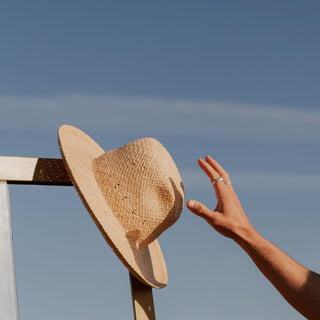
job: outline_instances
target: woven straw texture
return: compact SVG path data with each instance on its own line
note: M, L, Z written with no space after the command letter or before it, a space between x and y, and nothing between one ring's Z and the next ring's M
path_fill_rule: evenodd
M157 239L160 234L174 223L179 217L183 208L184 196L182 181L177 168L170 155L160 142L151 138L144 138L131 142L120 148L106 152L89 137L84 133L75 127L64 125L59 130L59 145L69 176L88 211L104 237L118 257L134 276L143 282L156 288L163 288L167 283L167 274L166 265Z

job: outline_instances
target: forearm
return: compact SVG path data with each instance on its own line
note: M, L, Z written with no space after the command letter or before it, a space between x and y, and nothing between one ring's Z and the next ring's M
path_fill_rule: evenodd
M235 240L248 254L256 265L265 276L291 305L302 314L309 319L320 320L320 276L304 267L295 261L285 253L255 231L250 231L244 235L240 236Z
M248 254L260 270L264 275L293 307L310 320L320 320L320 275L310 271L295 261L277 247L265 239L257 233L250 223L230 182L230 178L227 172L211 157L207 156L205 160L199 159L198 164L205 172L213 184L217 198L217 205L214 211L212 211L202 204L194 200L189 200L187 205L190 210L197 215L203 218L218 232L227 237L234 239Z

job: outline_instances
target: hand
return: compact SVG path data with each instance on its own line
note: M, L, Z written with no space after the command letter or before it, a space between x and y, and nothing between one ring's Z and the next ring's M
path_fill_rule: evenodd
M215 229L222 234L235 240L248 254L260 270L291 305L308 319L320 319L320 275L302 266L290 257L280 249L257 233L250 223L233 189L232 185L224 183L230 181L229 176L221 166L214 160L208 156L204 160L198 159L199 165L205 172L212 182L221 176L225 180L215 183L214 187L217 199L217 205L214 211L210 210L202 204L194 200L188 200L187 207L194 213L203 218Z
M202 204L194 200L188 200L187 205L188 209L197 215L203 218L216 230L223 235L237 241L246 237L251 233L256 232L249 221L231 184L225 184L230 181L228 173L214 160L210 156L206 156L205 161L201 159L198 159L198 164L208 176L211 182L215 181L218 177L222 177L224 180L214 184L214 188L217 199L217 205L214 211L212 211Z

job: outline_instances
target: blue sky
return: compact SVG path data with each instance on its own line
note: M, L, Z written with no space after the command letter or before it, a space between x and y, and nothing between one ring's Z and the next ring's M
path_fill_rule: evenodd
M60 157L57 141L57 129L64 123L75 125L90 135L106 150L115 148L140 137L151 136L161 141L173 156L184 180L187 199L195 198L212 207L216 206L212 186L196 164L197 158L210 154L228 170L246 212L256 229L304 265L319 272L319 217L318 200L320 189L320 110L319 106L320 48L318 38L320 5L316 1L162 1L17 1L3 1L0 5L0 112L0 132L1 156ZM115 319L127 319L132 317L129 282L126 270L108 247L91 221L75 191L70 187L11 186L10 191L20 315L21 319L80 319L109 317ZM279 295L259 273L246 255L235 244L219 235L204 222L184 209L180 220L159 239L168 266L169 284L165 289L153 290L158 319L231 319L303 319Z

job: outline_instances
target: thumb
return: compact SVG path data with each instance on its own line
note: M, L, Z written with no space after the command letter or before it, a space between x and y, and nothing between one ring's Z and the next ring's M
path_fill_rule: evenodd
M207 208L206 206L201 203L194 200L189 200L187 203L187 207L190 211L199 216L207 220L212 218L212 211Z

